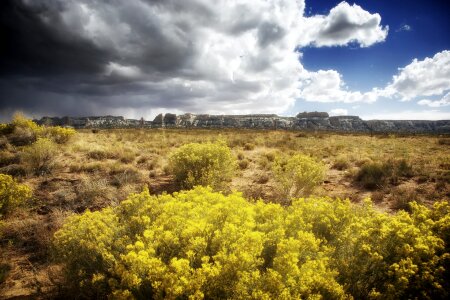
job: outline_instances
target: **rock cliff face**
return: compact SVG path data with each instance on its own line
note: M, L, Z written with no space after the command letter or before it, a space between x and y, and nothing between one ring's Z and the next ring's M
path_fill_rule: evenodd
M75 128L233 128L266 129L281 129L323 131L352 132L379 133L450 133L450 120L434 121L425 121L413 120L409 121L383 120L373 120L365 121L356 116L337 116L329 117L327 113L320 112L299 113L296 117L282 117L272 114L230 115L185 114L181 115L169 114L160 114L152 121L129 119L115 116L83 117L76 118L72 117L44 117L36 122L40 124L66 126L71 126Z

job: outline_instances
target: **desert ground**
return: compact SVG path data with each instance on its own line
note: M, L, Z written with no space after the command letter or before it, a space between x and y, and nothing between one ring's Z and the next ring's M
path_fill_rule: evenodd
M54 143L38 169L23 154L28 145L14 144L8 135L1 136L0 173L9 174L19 183L28 186L32 192L32 196L2 217L0 241L0 299L53 298L64 293L63 266L54 260L52 241L53 235L62 225L68 216L119 205L131 193L140 193L146 186L152 195L177 192L181 189L174 179L168 160L170 154L184 144L224 141L229 148L236 163L232 176L220 190L224 195L236 191L241 192L243 197L252 201L260 199L265 202L289 206L291 201L280 193L273 175L273 165L278 157L302 154L310 157L325 167L325 176L311 193L315 196L346 199L357 205L370 197L376 209L387 214L394 214L400 210L410 210L408 203L415 201L428 207L437 201L450 200L450 136L403 135L390 134L369 136L369 135L316 132L248 130L164 129L80 129L64 143Z

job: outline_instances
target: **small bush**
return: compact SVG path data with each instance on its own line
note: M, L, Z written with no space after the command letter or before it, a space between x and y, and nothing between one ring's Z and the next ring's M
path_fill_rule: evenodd
M382 187L385 183L388 175L388 171L384 165L379 163L369 163L363 165L358 172L356 176L356 181L360 182L365 188L369 189L373 189Z
M15 128L13 129L20 128L26 128L31 130L36 135L41 133L43 128L31 120L27 118L21 113L17 113L13 115L13 119L11 125Z
M259 166L262 170L269 170L271 167L271 162L265 155L262 155L258 158L257 162Z
M323 163L316 162L313 158L300 154L298 154L287 158L285 157L278 157L274 162L272 169L274 177L277 182L281 193L286 197L296 197L309 195L314 189L318 185L323 181L325 170Z
M0 168L0 173L7 174L15 177L24 176L26 175L27 171L27 169L23 166L19 164L13 164L15 163L8 165Z
M409 163L407 160L403 159L396 161L394 161L395 171L396 176L401 177L409 178L413 176L414 174L413 168Z
M192 143L182 146L170 154L169 159L169 163L170 169L175 177L176 182L183 188L190 188L196 185L210 186L214 188L222 188L225 182L231 179L235 169L235 160L228 146L222 140L214 143L206 143L202 144L196 143Z
M404 159L400 160L388 160L383 163L374 163L370 162L363 165L358 172L356 176L356 181L360 182L363 186L368 189L372 189L381 188L389 182L390 183L395 185L399 184L400 180L404 178L411 178L414 174L412 166Z
M413 188L409 187L398 187L394 189L393 190L390 199L392 204L391 208L398 210L404 210L410 212L411 208L410 203L415 202L420 202L420 200L417 193Z
M123 171L116 171L111 172L112 178L111 182L113 186L120 187L134 183L140 183L142 179L142 175L137 169L129 167L131 168L124 168Z
M55 165L55 158L58 152L55 144L51 140L44 138L42 138L37 140L34 144L26 147L23 152L21 158L22 161L29 171L37 175L41 175L51 173Z
M345 170L349 168L349 163L347 158L340 156L335 161L333 165L333 168L339 170Z
M266 184L269 180L270 179L268 175L266 174L261 174L256 178L255 182L261 184Z
M273 162L275 160L276 156L274 152L265 152L264 155L269 162Z
M246 169L248 167L249 163L250 162L246 159L242 159L244 160L239 160L238 163L239 168L242 170Z
M62 144L66 143L76 134L76 130L72 128L67 128L56 126L54 127L45 127L43 130L43 135L58 144Z
M102 150L92 150L87 153L87 156L92 159L99 160L104 160L108 158L108 153L106 151Z
M31 120L26 118L23 114L16 113L13 118L11 125L13 129L11 133L8 137L9 140L13 145L18 146L30 145L36 141L38 137L42 132L42 127L38 125Z
M16 127L15 126L13 133L9 135L9 137L8 138L12 145L17 146L24 146L29 145L33 143L37 140L37 136L35 132L33 132L30 128Z
M251 151L249 150L254 150L255 146L254 144L250 143L245 143L244 146L244 150Z
M120 154L119 159L121 162L126 164L131 163L135 160L136 155L134 153L130 152L124 152Z
M108 185L108 181L103 178L100 179L84 178L77 186L76 188L79 207L78 211L83 211L88 207L96 206L96 202L101 202L105 199L109 199L111 196L113 188Z
M20 159L16 154L11 153L7 151L1 151L0 154L0 167L9 166L7 165L19 163Z
M384 199L385 193L381 191L376 191L374 192L373 192L371 196L371 200L375 203L378 204L382 203L383 199Z
M25 185L17 183L10 175L0 174L0 216L9 212L15 207L19 205L31 197L32 193L30 188Z
M243 160L245 157L244 153L240 151L241 152L238 152L237 156L238 160Z

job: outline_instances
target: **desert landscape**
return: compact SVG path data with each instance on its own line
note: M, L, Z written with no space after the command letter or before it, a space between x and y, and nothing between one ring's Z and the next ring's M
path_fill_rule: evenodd
M76 275L85 264L96 264L101 248L83 246L82 238L98 243L93 232L104 233L94 217L112 209L120 210L123 204L142 192L160 202L160 197L192 197L191 193L198 193L206 199L213 197L236 197L220 204L227 205L255 205L261 209L288 211L299 201L324 207L312 209L316 217L304 216L304 229L320 248L330 246L341 235L344 240L354 221L344 220L345 215L351 213L356 217L364 210L364 222L374 222L368 215L406 223L411 227L405 237L397 231L404 227L391 228L395 245L377 245L388 241L377 235L364 241L371 247L383 247L377 251L383 264L373 271L371 263L359 270L364 287L355 281L351 291L346 285L349 278L336 278L336 266L324 269L323 276L331 276L325 285L337 296L367 297L376 285L382 298L391 293L387 287L398 279L391 276L375 280L363 277L363 272L388 272L395 264L410 262L419 269L406 276L409 283L425 280L416 277L417 272L436 272L430 282L434 287L427 292L430 297L443 296L448 290L448 271L439 272L439 266L448 264L448 227L450 188L450 156L448 150L450 139L448 135L418 135L342 133L311 131L240 129L181 129L177 128L131 129L77 129L41 126L17 114L12 123L2 125L0 170L2 174L1 267L1 298L48 298L74 296L91 298L104 297L115 289L107 283L93 287L93 276L108 276L102 268ZM163 232L183 235L188 226L171 219L167 216ZM74 216L84 216L94 231L89 233L79 224L73 228ZM68 254L67 241L57 240L64 234L65 239L76 240L79 248ZM170 285L158 292L170 293L174 298L191 293L185 288L178 292L166 290ZM322 294L315 281L303 295ZM180 249L172 253L169 257L188 259L187 253ZM406 283L404 292L412 292L416 287ZM79 280L88 280L90 287L78 286ZM419 255L420 247L426 247L427 258ZM350 261L362 252L340 258ZM263 228L251 226L250 230L264 233ZM416 244L422 239L432 243L426 246ZM229 277L231 287L240 279ZM210 186L210 190L200 190L197 185ZM394 250L411 246L414 251ZM335 252L342 250L343 244L336 244ZM363 233L353 228L354 238ZM275 291L261 289L270 297ZM380 231L373 223L367 229ZM180 276L175 269L166 273ZM173 242L183 244L179 235ZM263 227L276 221L269 218ZM127 247L122 250L120 256L131 250ZM114 226L111 220L102 226ZM354 252L362 246L354 243ZM331 261L339 259L329 253ZM269 251L267 245L258 251ZM313 258L307 255L304 264ZM146 277L145 272L133 275ZM432 227L423 232L425 224ZM17 188L25 185L26 192ZM203 285L197 288L205 293ZM397 253L391 258L390 250ZM74 236L68 231L71 225ZM133 289L126 290L135 296ZM331 224L322 223L324 218ZM157 253L155 258L162 259Z
M450 299L450 1L290 0L109 0L1 0L0 5L0 300L38 299L299 300Z

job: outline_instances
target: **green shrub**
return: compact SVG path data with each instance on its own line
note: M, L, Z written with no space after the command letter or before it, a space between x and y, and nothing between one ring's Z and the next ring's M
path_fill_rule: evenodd
M172 152L169 157L169 166L172 173L174 174L176 182L183 188L190 188L196 185L210 186L217 189L223 188L225 183L231 179L235 170L236 162L228 146L222 141L211 143L211 142L202 144L198 143L192 143L184 145Z
M390 159L382 163L376 163L370 162L363 165L358 172L356 176L356 181L360 182L364 187L368 189L372 189L381 188L387 184L388 182L395 185L399 184L400 179L412 177L414 174L412 166L405 159L397 160Z
M61 229L55 235L54 243L60 262L64 264L67 283L74 285L71 297L86 298L188 299L348 299L445 299L448 295L448 283L444 268L449 256L450 208L447 202L436 203L432 209L413 203L411 213L386 214L375 209L368 200L361 205L352 205L350 201L320 197L293 199L291 206L286 207L261 201L247 202L238 192L227 195L212 192L210 188L197 187L193 190L167 195L151 196L147 190L140 194L133 194L116 207L69 217Z
M23 151L21 157L22 162L26 166L28 170L36 175L41 175L51 173L55 165L55 159L58 152L55 144L51 140L44 138L39 138L35 143L31 145L26 147Z
M25 185L17 183L10 175L0 174L0 216L9 212L15 207L19 205L29 198L30 198L32 193L29 187Z
M388 170L385 165L378 163L366 163L361 167L356 176L356 181L360 182L365 188L369 189L373 189L382 187L386 183L386 179L388 175Z
M292 197L307 196L323 181L325 170L325 166L321 163L317 162L312 158L308 156L299 154L289 157L278 157L274 162L272 166L274 177L283 196L287 198Z

